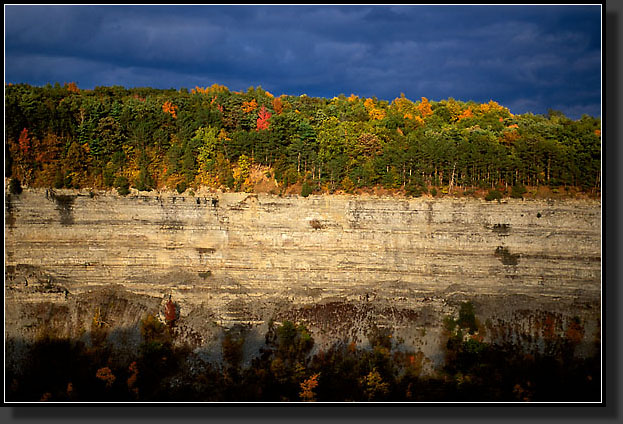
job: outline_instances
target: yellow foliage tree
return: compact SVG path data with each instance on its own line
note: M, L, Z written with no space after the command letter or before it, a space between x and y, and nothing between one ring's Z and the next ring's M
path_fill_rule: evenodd
M221 128L221 129L217 137L219 141L229 141L232 139L227 136L227 133L224 128Z
M227 92L228 88L225 86L214 83L212 86L203 88L198 86L191 90L191 94L203 94L208 95L217 94L221 92Z
M242 108L245 113L249 113L255 110L258 106L257 100L253 99L251 101L243 102L242 107Z
M464 112L460 104L453 99L451 97L446 103L446 107L449 112L451 116L451 120L454 121L458 120L460 115Z
M383 109L377 108L374 104L374 103L373 99L369 98L364 101L364 106L372 120L380 120L386 117L386 113Z
M395 99L392 103L392 106L396 108L401 114L406 114L404 113L412 112L414 108L414 104L410 100L405 97L404 93L401 93L400 97Z
M386 396L389 392L389 384L386 382L384 382L379 372L374 368L364 377L360 378L360 383L363 387L364 391L366 395L370 401Z
M424 119L429 116L433 114L432 107L426 97L421 97L421 102L417 107L421 117Z
M504 112L509 113L508 109L500 105L496 102L492 100L491 99L488 103L484 103L480 105L480 111L484 114L491 112Z
M248 184L248 180L250 173L251 161L249 157L243 154L239 158L237 162L238 166L233 175L235 180L240 186L244 188Z

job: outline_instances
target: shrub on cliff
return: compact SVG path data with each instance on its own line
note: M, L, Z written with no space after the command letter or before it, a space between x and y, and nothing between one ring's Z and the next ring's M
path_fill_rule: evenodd
M134 185L135 188L140 191L151 191L155 186L152 175L148 171L146 167L142 167L139 173L139 175Z
M474 332L478 330L478 326L477 326L474 307L470 301L461 303L459 313L459 317L456 323L462 328L468 328L470 334L474 334Z
M223 355L223 359L228 366L232 369L237 369L242 361L243 357L243 353L244 338L240 335L235 335L231 332L227 332L224 337L221 346Z
M527 190L522 184L517 184L512 187L511 196L513 198L523 198L524 194L528 191Z
M66 180L65 176L61 170L60 169L56 171L54 179L53 186L56 189L61 189L65 187Z
M175 324L179 316L178 311L177 305L169 298L169 299L165 305L164 313L166 322L169 327L173 327Z
M276 329L276 342L277 348L276 350L277 356L284 360L287 360L304 362L307 355L314 345L314 341L310 334L304 325L297 325L290 321L285 320L282 325Z
M313 189L311 185L309 185L307 181L305 181L302 186L301 192L301 196L304 197L308 197L313 191Z
M129 182L127 178L123 176L121 176L116 178L115 182L115 186L119 195L124 196L125 196L130 193L129 186Z
M502 193L497 190L489 190L485 198L486 201L501 200L502 198Z
M420 197L422 194L422 188L418 185L414 183L410 183L405 186L405 191L408 196L416 197Z
M423 194L426 194L428 191L427 187L421 177L415 176L409 180L409 181L405 186L405 193L409 196L415 197L419 197Z
M180 194L184 193L187 189L187 185L186 182L182 181L176 185L176 189L179 194Z
M22 188L20 180L16 178L12 178L10 181L9 186L9 190L11 194L18 195L22 193Z

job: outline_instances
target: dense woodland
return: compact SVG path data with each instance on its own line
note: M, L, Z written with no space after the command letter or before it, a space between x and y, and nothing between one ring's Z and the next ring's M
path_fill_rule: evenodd
M281 193L286 188L297 186L302 194L342 191L350 193L375 187L415 196L428 192L443 194L478 189L523 192L523 187L547 186L557 189L576 189L599 195L601 183L601 119L586 116L574 121L553 110L545 116L531 114L515 115L494 101L482 104L454 100L430 101L424 97L414 102L403 95L391 101L341 95L332 99L287 95L275 96L259 87L236 93L218 83L206 88L160 90L151 88L96 87L92 90L79 89L74 83L38 87L22 84L5 86L5 176L31 187L116 189L126 195L130 186L138 190L208 188L241 191L253 191L252 171L257 171L275 183Z
M423 402L484 401L505 402L580 402L599 402L601 384L599 340L594 340L596 353L586 358L577 356L576 351L585 333L584 323L577 317L561 323L553 313L534 318L540 329L536 335L520 334L521 339L529 342L539 336L541 349L518 349L517 344L492 344L482 340L485 328L476 316L474 306L468 302L461 304L458 315L445 317L442 349L445 354L445 363L431 375L422 372L425 359L422 352L405 349L398 337L393 336L390 328L370 327L366 346L347 340L340 341L325 349L316 349L313 337L304 325L286 321L279 325L270 322L264 345L248 365L243 365L244 328L227 330L220 340L222 363L205 362L187 345L179 341L174 314L163 322L153 315L147 315L140 321L141 345L130 354L116 352L110 340L126 336L104 325L99 312L95 314L91 328L80 340L54 338L42 332L24 359L28 366L7 370L6 395L8 401L99 402L165 401L188 402L248 402L271 401L367 402L372 401ZM10 349L21 344L9 339L6 346ZM512 322L498 331L511 333Z

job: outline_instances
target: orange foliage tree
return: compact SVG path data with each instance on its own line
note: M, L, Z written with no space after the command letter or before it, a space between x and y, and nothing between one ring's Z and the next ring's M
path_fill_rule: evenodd
M80 90L75 82L68 82L70 83L65 83L64 86L69 92L78 93L80 93Z
M426 97L421 97L421 102L417 107L421 117L424 119L429 116L433 114L433 113L431 105Z
M381 120L386 117L386 112L382 109L379 108L374 105L374 100L369 98L364 101L364 106L372 120Z
M242 108L245 113L249 113L255 110L258 106L257 100L253 99L250 101L243 102L242 107Z
M461 120L466 118L470 118L474 116L473 113L471 106L470 106L460 115L458 117L458 121L462 121Z
M319 382L318 381L319 373L317 373L300 383L301 390L299 396L303 401L312 402L316 402L316 394L313 390L318 386Z
M491 99L488 103L484 103L480 105L480 109L482 113L499 112L501 112L508 113L508 109L500 105L496 102L492 100Z
M163 112L170 114L175 120L176 118L176 111L178 107L174 105L169 101L165 101L162 107Z
M14 175L23 182L29 184L33 173L32 162L33 144L37 143L37 141L31 137L27 128L24 128L20 133L20 134L17 144L13 141L9 139L9 148L15 159L14 161L13 168Z
M511 125L504 130L503 133L502 137L500 141L504 144L508 146L513 145L520 137L520 135L516 129L518 127L515 125Z
M130 365L128 369L130 375L127 380L127 385L129 390L130 390L136 395L138 395L138 388L134 386L136 386L136 384L138 377L139 370L138 369L137 362L133 361Z
M114 382L115 382L116 378L109 367L104 367L97 370L96 375L97 378L102 381L105 382L107 388L110 388Z
M283 111L283 103L280 97L276 97L278 98L273 98L272 103L273 109L279 116Z

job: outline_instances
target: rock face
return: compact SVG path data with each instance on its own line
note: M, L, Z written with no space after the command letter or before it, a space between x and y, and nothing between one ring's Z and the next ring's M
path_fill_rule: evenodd
M257 348L269 320L291 319L308 324L319 348L340 338L366 344L366 333L373 325L389 327L405 346L422 350L433 366L440 361L444 316L455 313L461 301L471 300L490 341L502 341L524 333L542 337L541 322L547 317L555 317L557 332L564 332L570 318L581 319L584 341L587 350L600 335L601 279L601 214L599 202L574 200L558 201L507 200L499 203L468 199L405 199L353 196L283 197L242 193L182 195L155 193L122 197L113 194L67 191L25 190L20 196L5 196L5 254L6 336L31 340L44 330L68 337L79 337L89 330L95 311L113 328L136 330L138 321L148 312L161 312L169 296L179 306L179 336L197 349L218 356L218 340L224 327L245 326L249 336L245 347L249 353ZM130 332L124 343L138 343L137 334ZM514 331L497 331L511 325Z

